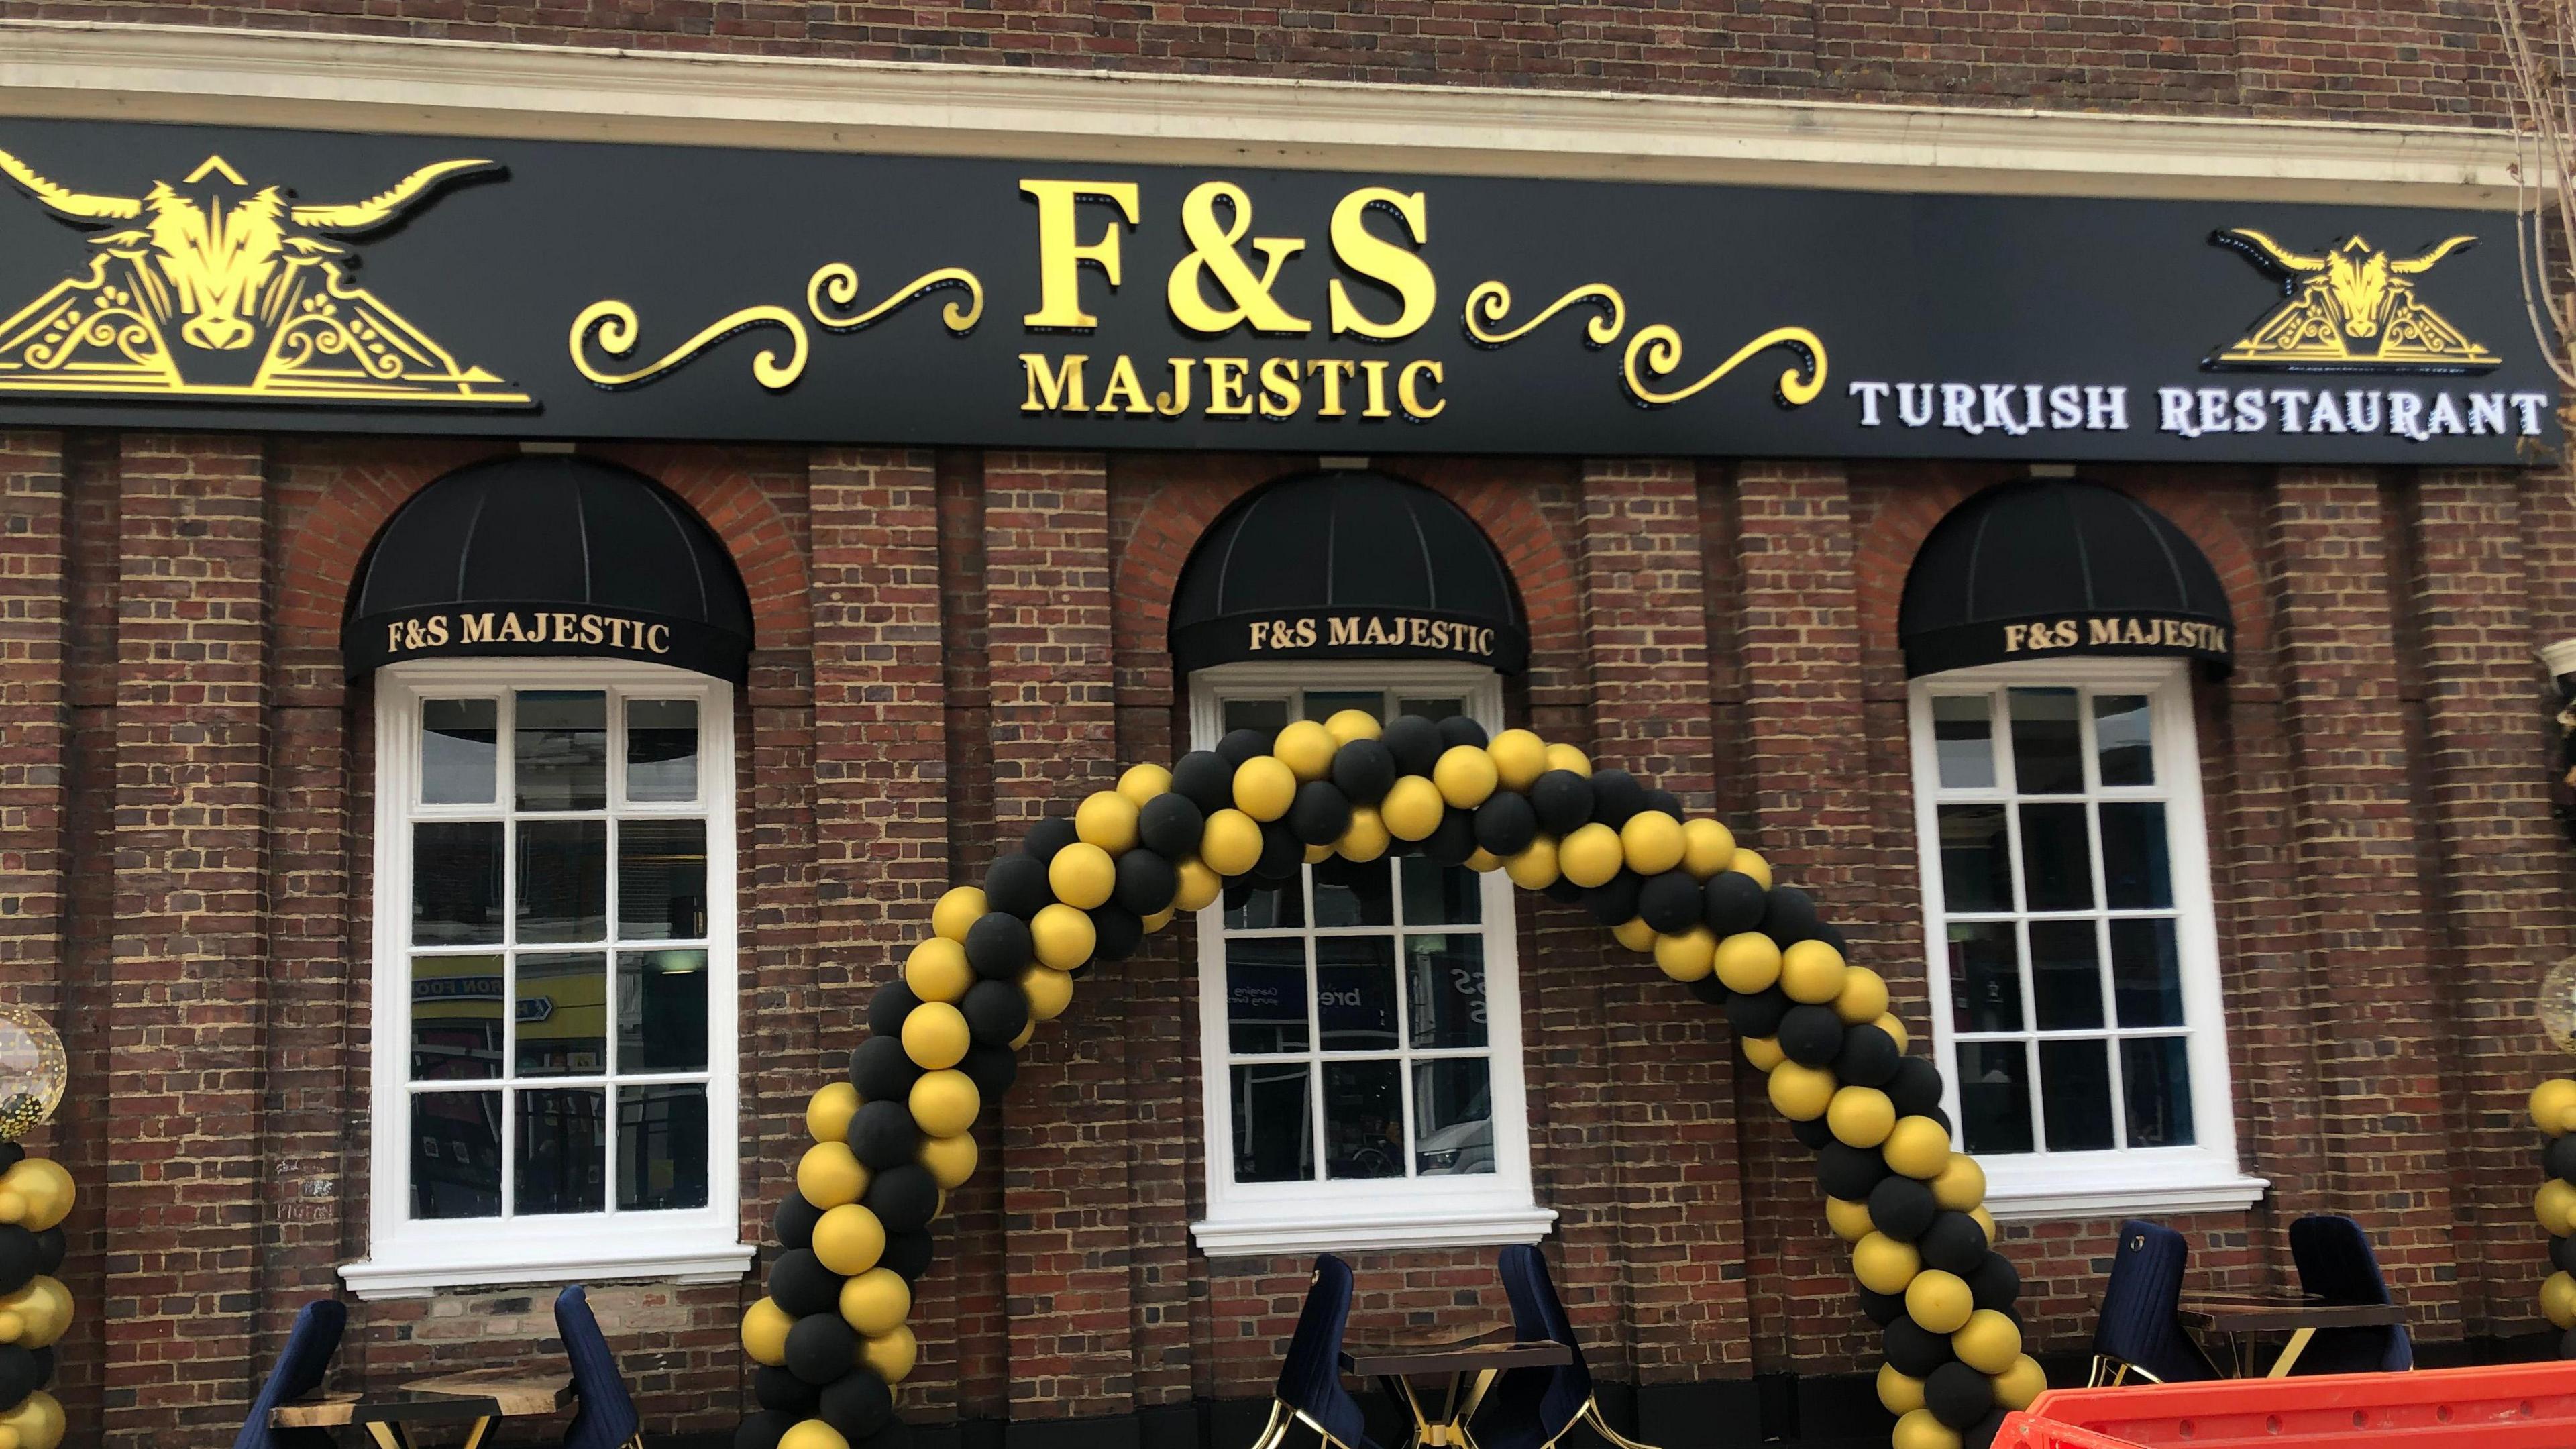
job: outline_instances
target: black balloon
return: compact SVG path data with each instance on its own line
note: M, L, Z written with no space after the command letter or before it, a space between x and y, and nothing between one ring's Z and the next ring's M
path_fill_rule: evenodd
M1687 818L1680 798L1670 790L1659 788L1647 788L1644 793L1642 808L1647 811L1655 811L1663 813L1678 821Z
M0 1141L0 1171L4 1171L24 1160L28 1154L23 1145L13 1141Z
M753 1375L753 1390L755 1398L762 1408L800 1417L810 1414L818 1403L819 1393L816 1387L797 1377L782 1366L760 1365L755 1368Z
M1463 715L1453 715L1438 722L1437 731L1444 749L1464 746L1482 748L1489 744L1489 735L1476 720Z
M861 1203L877 1216L888 1233L913 1232L926 1228L936 1210L939 1189L929 1170L917 1164L905 1164L874 1174Z
M1116 860L1113 898L1120 907L1140 917L1150 916L1173 904L1178 884L1177 870L1171 859L1150 846L1142 849L1131 849Z
M1925 1265L1964 1277L1978 1269L1989 1251L1983 1230L1973 1217L1964 1212L1944 1210L1939 1212L1916 1242Z
M1201 750L1186 754L1172 766L1172 793L1184 798L1205 816L1230 807L1232 803L1232 783L1235 766L1215 751ZM1195 833L1186 850L1165 852L1179 857L1196 853ZM1154 808L1150 803L1145 810L1150 814Z
M1812 1120L1794 1121L1789 1124L1792 1136L1804 1146L1812 1150L1818 1150L1835 1140L1826 1121L1820 1117Z
M889 1234L879 1265L887 1267L910 1283L915 1282L928 1267L933 1257L933 1238L927 1231Z
M1893 1038L1884 1029L1872 1024L1847 1027L1833 1065L1838 1082L1881 1089L1895 1076L1904 1057Z
M1303 863L1305 846L1283 822L1274 821L1261 825L1263 844L1251 874L1260 880L1276 882L1293 880Z
M889 1386L875 1372L860 1366L820 1391L817 1416L850 1441L862 1440L884 1428L893 1417L893 1398Z
M1913 1242L1928 1230L1940 1212L1937 1202L1926 1184L1899 1174L1892 1174L1875 1184L1867 1199L1872 1221L1878 1231L1895 1240Z
M1719 939L1755 930L1767 906L1767 895L1752 877L1741 872L1729 870L1712 875L1704 885L1703 920Z
M1791 1007L1797 1004L1776 984L1759 993L1730 995L1726 1005L1726 1013L1730 1028L1739 1039L1761 1039L1775 1036Z
M910 1425L900 1417L892 1417L877 1433L862 1441L853 1441L852 1449L912 1449L914 1436Z
M819 1386L830 1384L850 1371L858 1345L858 1334L834 1312L813 1314L796 1320L786 1335L785 1358L787 1369L806 1382Z
M1636 915L1660 934L1675 935L1687 932L1701 923L1703 898L1699 881L1685 870L1671 870L1644 880L1639 890Z
M1539 830L1537 816L1527 797L1517 792L1499 789L1473 811L1473 825L1478 846L1494 856L1506 858L1517 855L1529 848Z
M775 1449L787 1431L800 1421L801 1415L767 1409L747 1415L739 1424L733 1440L734 1449Z
M1973 1271L1966 1276L1975 1308L1998 1311L2009 1310L2018 1296L2021 1284L2017 1270L2005 1255L1990 1250Z
M1594 799L1591 819L1617 829L1645 807L1645 790L1629 771L1613 768L1595 771L1588 779Z
M1932 1333L1907 1316L1900 1315L1884 1325L1883 1346L1886 1359L1902 1373L1914 1378L1924 1378L1954 1358L1949 1336Z
M1555 902L1571 905L1582 903L1586 897L1586 889L1561 876L1542 889L1542 893Z
M1275 733L1241 727L1222 736L1214 752L1225 761L1230 770L1238 768L1251 759L1269 752L1275 739Z
M1705 1004L1722 1008L1728 1003L1731 994L1717 977L1710 975L1685 984L1685 990L1697 1000Z
M2544 1150L2544 1163L2549 1176L2576 1183L2576 1133L2553 1138Z
M880 1170L912 1161L919 1147L919 1132L906 1101L899 1099L865 1101L851 1119L847 1141L855 1156L871 1170Z
M1869 1320L1883 1329L1906 1315L1903 1295L1877 1293L1864 1287L1857 1290L1862 1311Z
M1937 1419L1954 1430L1963 1430L1973 1427L1991 1413L1995 1406L1992 1383L1985 1374L1965 1363L1951 1362L1933 1370L1925 1381L1925 1403Z
M1843 1045L1844 1026L1833 1010L1826 1006L1802 1003L1793 1006L1786 1012L1777 1032L1777 1041L1783 1053L1793 1061L1806 1066L1823 1066L1834 1060Z
M1816 930L1814 938L1824 941L1839 954L1847 958L1850 956L1850 946L1844 934L1836 927L1829 923L1820 923Z
M1962 1449L1989 1449L1999 1434L2006 1417L2007 1410L1999 1402L1997 1407L1975 1425L1961 1432Z
M912 1010L921 1004L921 999L899 977L882 985L872 995L868 1011L869 1031L878 1036L899 1036L904 1022Z
M1379 739L1359 739L1342 744L1333 756L1331 780L1354 805L1375 806L1383 799L1398 775L1394 753Z
M1556 769L1544 772L1530 785L1529 798L1542 828L1560 838L1590 821L1593 805L1592 787L1585 777L1569 770Z
M1422 843L1424 854L1440 864L1452 866L1463 865L1477 849L1473 813L1452 807L1446 810L1440 824Z
M823 1266L810 1248L783 1252L773 1264L768 1277L768 1295L785 1311L794 1316L836 1312L842 1278Z
M1291 833L1304 845L1331 845L1349 830L1353 816L1352 801L1331 781L1319 779L1300 784L1293 798L1287 817Z
M774 1213L773 1224L774 1235L780 1244L789 1249L810 1248L813 1231L822 1211L803 1198L799 1192L791 1189L782 1200Z
M1119 903L1112 901L1087 913L1094 927L1095 939L1092 960L1076 970L1085 970L1093 961L1124 961L1132 956L1142 943L1144 936L1143 923L1139 916Z
M58 1226L36 1234L38 1249L38 1271L47 1274L57 1274L62 1265L68 1248L62 1228ZM50 1355L51 1349L41 1351Z
M16 1225L0 1226L0 1294L13 1292L22 1287L38 1272L38 1248L36 1234ZM14 1401L0 1398L0 1406Z
M986 874L985 885L987 912L1002 913L1027 921L1055 899L1048 877L1048 866L1030 855L1014 852L997 858Z
M969 927L964 947L968 962L978 976L989 979L1016 979L1033 960L1033 944L1029 923L1017 914L993 911L979 918Z
M972 1045L959 1067L975 1085L982 1101L990 1103L1003 1096L1015 1081L1018 1068L1018 1058L1006 1045L977 1043Z
M984 980L971 987L959 1004L973 1038L977 1043L1006 1046L1029 1022L1026 995L1015 982ZM862 1088L862 1096L872 1096Z
M1080 838L1073 819L1062 816L1049 816L1029 828L1022 838L1021 853L1041 863L1048 863L1063 848L1077 842Z
M1610 880L1587 890L1584 901L1593 918L1605 926L1616 927L1639 917L1643 880L1637 873L1622 866Z
M899 1034L870 1035L852 1050L849 1078L864 1102L903 1102L923 1070L905 1052ZM983 982L978 985L1004 986L1016 992L1016 986L1002 982Z
M1775 886L1767 894L1766 908L1758 929L1782 946L1813 938L1819 925L1817 914L1811 898L1795 887Z
M2552 1236L2549 1240L2549 1255L2553 1266L2560 1270L2576 1274L2576 1237Z
M1437 725L1423 716L1407 714L1388 722L1381 732L1380 741L1389 750L1399 774L1428 776L1444 748Z
M1829 1196L1853 1202L1866 1202L1872 1191L1890 1172L1881 1153L1876 1148L1860 1148L1838 1141L1830 1141L1819 1150L1817 1177L1820 1188Z
M1900 1115L1927 1115L1939 1108L1942 1092L1942 1082L1938 1069L1926 1058L1909 1056L1903 1060L1885 1088Z

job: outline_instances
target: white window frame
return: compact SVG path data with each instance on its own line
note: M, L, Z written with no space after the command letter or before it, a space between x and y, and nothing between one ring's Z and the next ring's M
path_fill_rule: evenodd
M737 1281L749 1267L757 1246L740 1241L738 987L735 764L731 685L707 676L648 664L564 659L477 659L421 662L379 669L377 676L369 1257L339 1268L351 1291L361 1299L423 1297L443 1288L648 1278L693 1282ZM708 1204L698 1209L617 1212L611 1173L609 1209L600 1214L425 1220L409 1217L410 882L412 821L448 814L489 815L493 806L420 806L417 735L422 701L517 689L609 689L652 698L699 701L701 788L707 822L707 1070ZM515 895L515 871L505 872L505 912ZM617 1110L611 1101L607 1128L613 1152Z
M1909 685L1909 726L1933 1049L1953 1123L1961 1119L1937 805L1946 804L2015 800L2001 788L1944 790L1940 785L1931 701L1939 694L1980 694L2014 686L2082 686L2100 692L2148 695L2156 788L2096 787L2085 799L2162 798L2166 808L2196 1143L2190 1146L2051 1153L2041 1144L2030 1154L1980 1154L1988 1182L1988 1208L1998 1220L2056 1220L2118 1213L2242 1209L2259 1200L2269 1183L2241 1171L2237 1157L2224 999L2207 849L2207 832L2187 661L2090 657L1974 667L1915 678ZM1991 738L1999 759L2009 748L2009 718L1996 718ZM2022 961L2024 1011L2032 1009L2027 953ZM2019 832L2013 825L2011 870L2020 879ZM2089 712L2083 722L2084 739L2093 737ZM2034 1106L2044 1088L2033 1079ZM2093 841L2098 880L2100 842ZM2112 1110L2124 1110L2116 1088Z
M1488 1176L1237 1184L1232 1179L1233 1147L1222 901L1199 911L1200 1069L1206 1148L1207 1217L1192 1224L1193 1239L1210 1258L1537 1242L1556 1218L1533 1194L1518 974L1518 924L1511 882L1497 870L1480 877L1495 1170ZM1223 701L1290 690L1330 691L1375 689L1461 697L1468 713L1491 732L1503 728L1500 680L1492 670L1470 665L1423 662L1338 662L1302 665L1236 664L1199 671L1191 679L1191 725L1195 748L1211 748L1222 734Z

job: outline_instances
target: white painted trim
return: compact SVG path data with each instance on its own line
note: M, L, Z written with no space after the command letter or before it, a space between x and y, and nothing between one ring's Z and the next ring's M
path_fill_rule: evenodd
M758 1251L755 1244L739 1243L710 1249L676 1246L657 1252L646 1244L630 1245L617 1252L603 1252L595 1242L585 1250L545 1259L514 1251L505 1257L472 1259L408 1258L386 1262L366 1261L341 1265L339 1272L353 1295L363 1301L428 1297L437 1292L465 1286L488 1287L542 1283L596 1283L626 1280L651 1280L693 1284L737 1281L747 1272Z
M1750 99L897 63L817 58L690 54L418 38L333 36L198 26L0 19L0 115L290 126L412 134L606 140L813 150L1474 175L1725 182L1919 191L2364 201L2509 209L2514 142L2502 131L2460 127Z
M2060 1173L2054 1183L1998 1184L1990 1174L1985 1206L1997 1222L2048 1222L2132 1216L2154 1216L2202 1211L2244 1211L2260 1201L2270 1186L2267 1179L2240 1175L2221 1175L2200 1179L2123 1181L2113 1178L2073 1185Z
M1399 1251L1438 1247L1487 1246L1536 1243L1546 1236L1558 1214L1552 1209L1532 1207L1514 1210L1446 1212L1436 1217L1384 1217L1340 1215L1329 1221L1283 1218L1194 1223L1192 1229L1197 1246L1211 1259L1336 1252Z

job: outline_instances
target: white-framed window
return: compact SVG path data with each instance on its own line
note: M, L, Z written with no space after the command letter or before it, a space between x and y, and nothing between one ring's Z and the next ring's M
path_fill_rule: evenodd
M1966 669L1916 679L1909 688L1912 750L1935 1050L1961 1147L1984 1166L1998 1218L2247 1206L2267 1184L2240 1172L2235 1151L2222 992L2187 664L2180 661L2088 658Z
M1392 856L1361 865L1333 858L1278 886L1246 878L1199 915L1202 1077L1208 1164L1208 1212L1192 1231L1210 1256L1537 1241L1555 1217L1532 1198L1511 883L1503 876ZM1474 718L1491 732L1502 728L1499 680L1490 670L1456 664L1339 664L1221 666L1192 676L1193 745L1208 749L1233 728L1274 731L1295 719L1323 720L1345 709Z
M732 1280L746 1269L754 1248L739 1242L734 827L731 687L707 676L640 664L544 659L432 661L377 673L370 1258L341 1270L360 1297L410 1296L445 1287L615 1277Z

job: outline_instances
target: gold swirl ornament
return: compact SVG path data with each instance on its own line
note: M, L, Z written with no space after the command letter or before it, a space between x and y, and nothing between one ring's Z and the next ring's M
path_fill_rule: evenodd
M842 312L856 301L860 290L857 270L847 263L831 262L819 268L808 280L805 296L809 314L828 331L846 333L863 328L937 289L958 289L968 293L964 299L950 299L942 308L942 324L953 334L963 336L978 324L984 305L984 294L979 279L967 269L953 267L936 269L912 280L872 308L856 313Z
M712 323L646 366L621 373L596 366L585 352L594 331L599 348L614 358L630 355L639 341L640 322L634 307L619 299L604 299L583 309L573 322L569 342L573 364L590 382L612 391L651 383L734 334L759 326L776 326L786 330L793 349L783 364L774 348L762 348L752 359L753 376L766 390L782 391L801 378L810 352L804 321L784 307L765 304L742 308Z
M1797 360L1779 375L1776 398L1785 407L1803 406L1822 394L1827 370L1826 349L1817 334L1800 326L1775 327L1746 343L1716 368L1685 386L1665 392L1654 388L1641 375L1641 367L1659 381L1680 370L1683 344L1678 330L1659 323L1642 329L1629 340L1622 365L1625 385L1641 404L1666 407L1703 391L1760 352L1773 347L1785 347L1797 354Z
M1614 287L1602 283L1584 284L1565 293L1528 320L1507 331L1497 331L1510 312L1512 299L1509 287L1499 280L1490 280L1473 287L1465 303L1464 326L1471 339L1485 347L1499 347L1523 337L1572 305L1587 304L1600 306L1603 314L1586 319L1585 340L1588 347L1599 348L1614 342L1625 326L1626 310L1623 297Z

